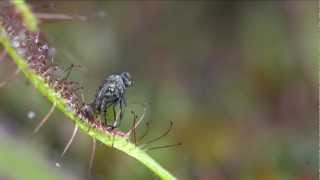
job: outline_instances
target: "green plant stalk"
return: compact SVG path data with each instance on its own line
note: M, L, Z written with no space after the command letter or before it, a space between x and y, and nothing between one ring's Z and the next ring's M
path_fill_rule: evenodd
M1 144L0 153L0 170L1 172L0 179L31 180L52 180L71 179L68 177L58 169L48 163L43 152L39 148L38 144L34 144L29 142L17 141L16 137L13 137L6 133L2 131L0 133L0 140ZM9 164L14 164L14 167L13 167Z
M31 69L29 67L26 60L18 54L16 50L13 47L10 40L9 40L3 27L0 26L0 42L4 47L7 52L10 56L12 60L16 63L18 67L39 92L45 96L52 103L79 127L83 132L87 134L93 138L98 140L107 146L115 148L126 153L130 156L136 159L142 163L151 170L162 179L177 179L153 159L144 151L129 141L128 137L123 137L118 135L114 135L93 127L87 122L76 114L67 104L65 99L64 99L49 86L40 75L37 74ZM23 3L23 1L19 1L19 4Z
M24 0L11 0L11 2L19 12L21 12L23 19L27 28L31 31L35 31L39 28L37 26L38 22L36 17L34 16L29 7L25 2Z

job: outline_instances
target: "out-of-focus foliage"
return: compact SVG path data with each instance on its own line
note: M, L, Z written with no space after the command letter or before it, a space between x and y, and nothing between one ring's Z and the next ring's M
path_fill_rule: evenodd
M63 179L67 179L67 176L63 174L61 170L55 169L53 164L49 165L48 160L45 160L42 153L40 149L44 149L39 144L33 143L30 141L27 143L17 140L11 136L8 136L5 129L1 129L0 138L1 142L0 155L0 179L6 180L7 179L23 179L28 180L41 179L54 180ZM73 177L69 176L68 179L76 179Z
M131 123L130 109L141 113L142 109L137 103L149 102L150 106L146 119L151 122L150 133L143 142L157 136L167 129L170 121L175 122L171 134L153 145L167 144L182 141L184 146L150 152L152 156L181 179L311 179L315 179L317 170L316 151L316 113L317 101L315 81L316 77L316 2L308 1L265 2L261 1L241 3L204 2L119 2L59 1L45 4L35 1L33 11L85 15L92 17L88 22L67 22L51 21L41 26L57 49L56 63L64 67L74 63L84 66L72 72L71 79L78 81L85 87L84 94L86 101L91 101L97 88L106 76L115 72L130 71L135 81L135 86L128 91L128 105L125 122L122 129L127 129ZM10 130L11 134L31 133L34 126L49 109L50 104L26 83L23 77L0 90L0 126ZM98 146L97 155L94 167L94 173L97 179L149 179L154 176L137 162L120 153ZM48 147L47 156L53 159L57 158L72 131L72 124L65 120L62 113L57 112L34 138ZM83 176L88 162L90 146L90 139L84 135L79 135L66 156L61 169ZM6 60L0 63L0 76L3 80L15 68L12 62ZM27 119L27 113L33 110L36 114L35 119ZM138 130L138 134L144 133L144 125Z

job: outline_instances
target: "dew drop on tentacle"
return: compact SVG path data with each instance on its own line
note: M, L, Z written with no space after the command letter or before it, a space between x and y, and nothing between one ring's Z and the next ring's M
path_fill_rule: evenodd
M12 28L13 30L12 26L9 25L6 27L7 31L8 32L12 32Z
M62 165L58 162L55 163L56 167L60 168L61 166Z
M26 33L25 35L26 31L25 30L21 30L18 36L16 37L18 37L20 41L26 41Z
M56 54L56 49L54 47L50 47L48 51L48 56L49 56L52 63L53 63L54 57Z
M68 103L67 104L66 108L68 112L73 112L73 109L72 104Z
M14 48L18 48L20 45L19 41L17 39L13 39L11 43Z
M24 48L17 48L16 50L19 55L24 57L26 52L26 49Z
M29 111L27 114L28 119L34 119L36 115L37 114L33 111Z

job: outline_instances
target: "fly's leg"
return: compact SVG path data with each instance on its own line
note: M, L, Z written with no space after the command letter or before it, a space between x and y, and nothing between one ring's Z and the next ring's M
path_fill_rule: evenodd
M122 121L125 109L126 104L124 99L121 99L120 104L120 114L118 126L120 126L121 121Z
M120 112L119 117L118 119L118 114L116 114L116 109L115 111L116 106L114 105L113 107L114 119L115 117L112 127L115 128L119 127L121 118L122 118L122 110L120 106Z
M105 122L103 123L107 124L107 116L106 118L107 112L107 104L108 106L107 102L108 103L107 99L103 99L101 103L101 107L99 107L100 109L100 113L102 110L102 117L100 117L100 123L102 126L102 120L103 118Z
M123 118L124 111L125 101L122 99L120 99L119 105L120 111L119 118L116 118L114 122L113 127L116 128L120 126L121 121ZM115 110L115 105L114 107L114 112ZM117 117L116 115L115 117Z
M136 137L136 130L135 132L136 122L138 117L134 111L131 111L131 112L133 116L133 124L131 129L129 130L132 131L133 137L133 141L135 145L137 144ZM131 139L131 131L129 134L129 132L125 135L127 135L128 139Z
M112 103L106 99L103 99L101 108L103 111L102 115L103 117L101 118L104 118L104 121L105 125L109 126L108 125L107 112L108 108L112 105Z
M116 106L114 104L113 106L113 112L114 122L118 121L117 120L116 110ZM116 127L116 124L114 124L113 127Z

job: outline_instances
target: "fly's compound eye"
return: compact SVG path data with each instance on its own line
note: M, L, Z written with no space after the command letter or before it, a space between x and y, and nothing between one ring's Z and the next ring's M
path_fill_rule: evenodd
M122 72L124 73L121 73L121 76L126 87L129 87L133 85L133 83L130 73L126 72Z
M113 92L114 92L114 87L110 87L109 86L108 91Z

